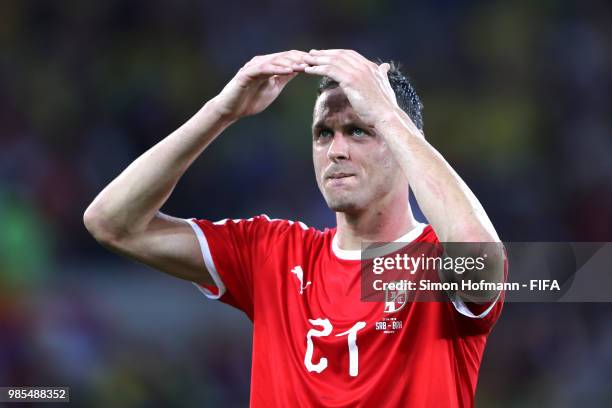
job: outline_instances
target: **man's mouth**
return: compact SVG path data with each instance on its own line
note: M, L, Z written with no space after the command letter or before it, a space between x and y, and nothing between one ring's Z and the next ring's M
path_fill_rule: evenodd
M347 173L341 172L336 172L338 173L333 173L327 176L328 179L340 179L354 176L354 174Z
M353 186L355 178L355 174L349 173L339 172L335 172L330 174L326 177L326 186L330 188L341 188Z

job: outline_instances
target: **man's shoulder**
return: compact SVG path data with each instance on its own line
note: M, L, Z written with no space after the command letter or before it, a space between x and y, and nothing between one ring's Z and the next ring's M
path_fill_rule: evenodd
M278 238L284 237L287 238L291 237L305 239L314 239L321 238L333 232L333 229L326 228L322 231L303 222L298 220L293 220L281 218L273 218L264 213L247 219L226 219L215 222L215 224L220 225L230 222L244 225L251 229L257 230L257 235L265 235Z
M253 237L262 252L279 257L288 257L293 258L297 256L305 256L308 254L316 254L321 255L330 245L335 229L326 228L322 230L316 228L308 225L301 221L277 218L272 218L264 214L262 214L243 221L253 224Z

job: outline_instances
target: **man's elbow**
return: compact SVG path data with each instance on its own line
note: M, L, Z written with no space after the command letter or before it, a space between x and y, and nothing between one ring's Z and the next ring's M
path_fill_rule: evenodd
M492 225L486 223L474 222L466 223L460 224L454 227L451 232L452 236L452 241L456 242L477 243L500 243L500 240Z
M109 220L95 208L90 205L83 214L83 222L87 230L97 242L107 247L112 247L116 246L120 239L121 235L115 228L111 228L109 224Z

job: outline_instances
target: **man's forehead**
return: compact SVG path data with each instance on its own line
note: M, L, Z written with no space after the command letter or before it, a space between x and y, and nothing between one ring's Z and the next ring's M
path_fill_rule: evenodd
M313 114L313 122L315 123L323 120L326 118L338 113L345 111L346 114L351 117L356 117L348 100L342 89L338 87L323 91L316 101Z

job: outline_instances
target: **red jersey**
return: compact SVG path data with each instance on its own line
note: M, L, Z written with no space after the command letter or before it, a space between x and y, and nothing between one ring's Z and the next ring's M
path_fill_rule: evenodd
M193 219L188 221L198 237L206 266L217 287L198 286L208 298L220 300L243 311L253 323L253 353L250 404L254 407L304 407L319 406L342 407L473 407L478 372L487 338L502 309L503 295L475 316L459 298L449 302L411 302L394 312L385 309L385 302L365 302L361 300L360 251L340 250L335 240L336 229L315 230L297 222L270 219L265 215L247 219L214 222ZM439 242L431 226L420 223L416 228L397 240L403 242Z

